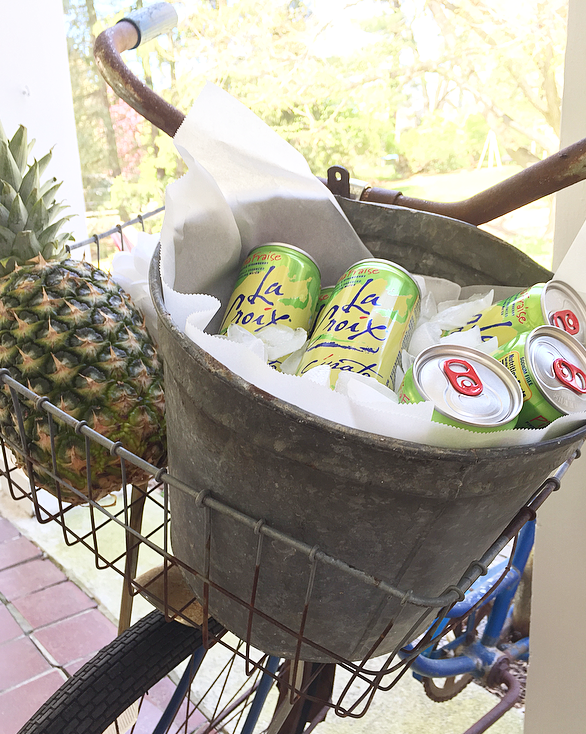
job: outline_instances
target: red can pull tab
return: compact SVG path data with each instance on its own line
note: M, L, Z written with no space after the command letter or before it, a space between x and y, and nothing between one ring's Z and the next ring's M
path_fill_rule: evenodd
M562 310L552 313L550 317L550 322L552 325L562 329L571 335L579 333L580 325L577 317L571 310L567 309L566 310Z
M455 390L461 394L468 396L476 396L481 394L483 390L483 384L471 364L465 360L461 359L449 359L444 362L443 367L444 373Z
M557 358L553 364L554 373L558 380L566 387L572 390L578 394L586 394L586 373L578 367L561 358Z

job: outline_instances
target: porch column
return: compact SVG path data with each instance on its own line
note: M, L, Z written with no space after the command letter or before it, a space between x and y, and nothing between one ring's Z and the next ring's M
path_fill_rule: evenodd
M544 734L552 732L567 734L583 734L586 726L586 636L583 632L586 609L585 565L586 561L586 448L583 457L575 462L563 481L561 490L548 499L538 514L534 569L530 640L530 659L526 700L525 734ZM569 0L568 31L562 116L561 147L586 137L586 81L584 77L586 66L586 4L581 0ZM586 219L586 182L581 182L557 194L554 242L554 271Z
M54 176L64 183L58 193L58 200L62 200L71 207L67 213L76 215L67 225L78 240L87 237L81 170L76 134L68 59L66 31L62 0L20 0L13 2L3 2L0 27L0 119L7 135L11 137L21 123L27 128L29 140L35 139L36 143L31 155L39 159L53 147L53 157L45 176Z

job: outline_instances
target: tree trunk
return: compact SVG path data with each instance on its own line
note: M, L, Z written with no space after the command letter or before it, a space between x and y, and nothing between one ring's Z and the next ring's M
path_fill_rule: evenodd
M110 110L110 103L108 97L108 87L96 68L96 76L98 80L98 88L97 97L101 106L101 118L104 125L106 144L106 157L112 175L117 176L121 174L121 170L116 142L116 138ZM93 0L85 0L86 7L88 14L91 39L93 44L95 41L94 29L97 23L97 17ZM92 66L96 66L93 57L90 62Z

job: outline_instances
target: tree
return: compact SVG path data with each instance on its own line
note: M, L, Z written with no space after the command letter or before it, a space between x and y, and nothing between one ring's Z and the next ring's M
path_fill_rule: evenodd
M319 0L232 0L194 0L188 6L188 17L181 27L125 56L132 69L172 104L187 113L204 82L210 80L230 92L299 150L316 174L324 175L328 166L339 162L364 179L383 174L383 160L393 156L403 171L443 171L475 165L490 127L494 129L514 160L527 162L556 150L559 127L559 103L566 16L563 0L520 0L516 4L494 0L340 0L336 14L327 16ZM70 48L80 142L86 182L99 175L111 197L102 200L134 214L149 201L161 198L166 184L182 173L182 164L161 132L140 121L99 87L90 51L91 34L122 17L113 13L89 26L93 0L65 0L70 22ZM339 18L352 18L355 34L333 44L328 38L339 26ZM121 171L113 165L108 117L112 124ZM102 0L101 8L110 9L109 0Z
M478 109L505 142L512 158L523 164L537 160L543 154L552 155L559 147L559 138L562 76L568 4L562 0L525 0L513 3L502 0L426 0L423 12L434 21L443 41L435 72L474 100Z
M94 29L98 26L93 0L64 0L64 9L68 22L68 48L74 107L87 208L91 208L107 196L107 186L104 188L104 180L120 174L120 166L113 121L110 111L110 101L107 85L97 70L93 56Z
M227 5L217 5L202 1L190 5L191 11L175 51L175 67L186 71L176 79L181 107L187 111L205 80L214 82L238 98L305 155L314 171L322 174L333 161L351 166L363 157L375 162L392 147L396 85L386 72L381 73L381 61L365 50L355 54L324 54L321 39L331 24L331 20L318 16L306 2L243 0ZM396 64L400 50L400 40L385 40L386 64ZM355 3L340 5L340 13ZM378 45L378 38L373 34L374 43Z

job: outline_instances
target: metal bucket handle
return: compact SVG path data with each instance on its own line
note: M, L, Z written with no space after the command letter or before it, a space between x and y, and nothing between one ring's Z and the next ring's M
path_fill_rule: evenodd
M525 205L586 179L586 142L585 138L468 199L456 202L436 202L404 196L401 192L366 186L360 193L360 200L377 203L390 204L443 215L476 225L483 224ZM173 138L185 118L184 114L168 103L139 80L127 67L120 56L123 51L132 49L164 32L168 32L178 24L178 17L174 6L163 1L129 14L114 26L102 32L95 42L94 53L98 69L111 88L142 116ZM330 183L335 183L335 177L330 177Z

